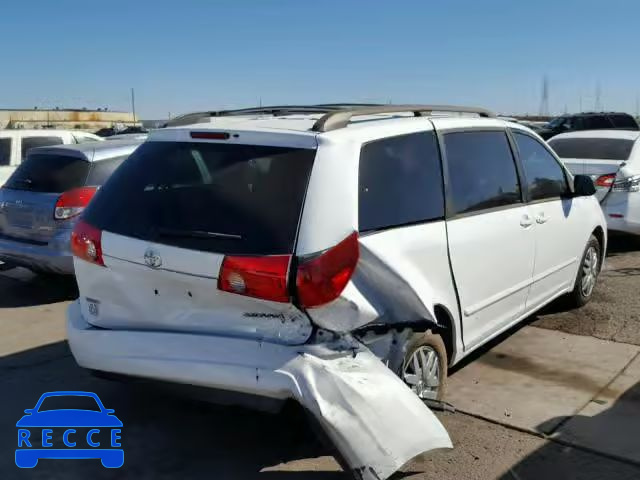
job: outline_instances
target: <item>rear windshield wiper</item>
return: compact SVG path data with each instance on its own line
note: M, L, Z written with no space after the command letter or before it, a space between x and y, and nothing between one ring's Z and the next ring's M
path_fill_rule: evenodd
M162 228L157 231L158 237L172 237L193 238L212 239L210 238L223 239L242 240L242 235L206 231L194 230L183 230Z

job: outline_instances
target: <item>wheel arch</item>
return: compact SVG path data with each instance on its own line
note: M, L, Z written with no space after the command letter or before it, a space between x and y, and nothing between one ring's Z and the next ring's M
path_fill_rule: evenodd
M435 332L440 335L444 343L447 354L447 362L449 366L451 366L457 353L456 342L457 335L456 326L451 313L448 308L441 304L434 304L434 314L439 325Z

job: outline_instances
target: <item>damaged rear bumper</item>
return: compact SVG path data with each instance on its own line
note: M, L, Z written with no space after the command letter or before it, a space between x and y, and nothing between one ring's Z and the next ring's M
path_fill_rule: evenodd
M372 352L362 345L358 350L337 350L323 344L295 346L287 346L242 339L180 333L106 330L94 328L83 319L76 301L68 309L67 327L70 347L78 365L90 369L224 390L281 400L294 399L314 415L353 472L361 478L384 479L418 454L437 448L451 448L448 434L435 416Z

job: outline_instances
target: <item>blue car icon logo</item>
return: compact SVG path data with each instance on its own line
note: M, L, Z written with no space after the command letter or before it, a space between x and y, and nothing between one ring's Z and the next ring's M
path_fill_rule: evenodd
M34 468L40 459L100 459L103 466L107 468L120 468L124 462L124 452L121 446L121 436L122 422L113 414L114 410L105 408L98 396L93 392L71 391L47 392L41 396L34 408L25 410L25 415L17 422L18 432L18 447L15 452L15 464L21 468Z

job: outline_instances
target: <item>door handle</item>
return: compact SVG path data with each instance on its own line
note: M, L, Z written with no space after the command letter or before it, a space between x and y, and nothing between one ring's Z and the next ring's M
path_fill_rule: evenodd
M550 219L543 213L545 212L541 212L536 218L536 222L539 224L543 224L545 223Z
M521 218L520 223L520 225L525 228L526 228L530 227L533 223L533 221L529 215L525 215Z

